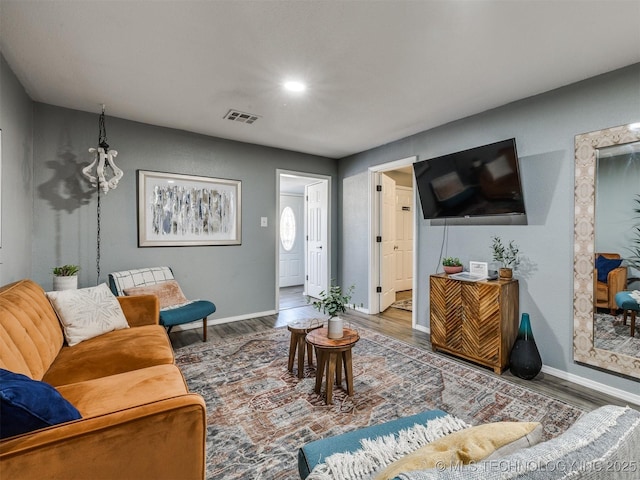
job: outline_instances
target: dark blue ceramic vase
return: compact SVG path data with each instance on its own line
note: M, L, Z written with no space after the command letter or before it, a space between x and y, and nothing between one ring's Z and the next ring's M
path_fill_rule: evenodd
M534 378L540 371L542 367L542 360L533 336L529 317L529 313L523 313L517 337L510 354L510 369L513 374L521 378L529 380Z

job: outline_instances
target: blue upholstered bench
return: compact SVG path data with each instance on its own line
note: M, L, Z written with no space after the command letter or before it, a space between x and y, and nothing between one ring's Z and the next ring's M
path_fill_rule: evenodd
M633 337L635 336L635 330L636 318L637 312L640 312L640 305L637 300L632 297L629 291L620 291L615 296L615 302L619 308L623 309L624 313L624 324L626 326L627 316L630 312L630 336Z
M126 295L124 290L129 288L154 286L175 279L170 267L165 266L161 267L153 267L109 273L109 287L116 296ZM195 300L176 306L171 306L160 310L159 323L167 328L169 333L173 326L188 323L202 319L203 323L203 341L207 340L207 316L217 311L214 303L204 300Z
M441 410L430 410L421 413L353 431L308 443L298 450L298 468L301 479L305 479L317 464L323 463L325 458L335 453L350 452L358 450L362 439L373 438L394 434L418 424L424 424L433 419L446 416L448 414Z

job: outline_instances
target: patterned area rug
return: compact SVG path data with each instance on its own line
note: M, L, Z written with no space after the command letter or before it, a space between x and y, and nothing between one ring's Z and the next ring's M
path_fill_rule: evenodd
M307 442L430 409L439 408L471 424L499 421L539 421L544 424L544 439L557 436L583 414L583 410L512 383L488 371L476 369L425 349L412 346L364 328L358 328L361 339L353 348L354 396L349 398L341 388L334 388L333 405L326 406L322 397L313 393L315 369L305 366L304 378L298 379L295 365L293 373L287 371L289 332L285 327L264 332L187 346L176 350L176 360L184 374L190 389L202 395L207 402L207 479L297 479L297 449Z
M640 321L636 319L635 334L634 338L630 336L630 318L627 319L627 325L623 325L623 315L621 314L614 316L608 314L596 313L594 317L595 322L594 347L611 351L636 357L640 357Z
M399 309L403 310L412 311L412 299L410 298L408 299L400 300L395 302L390 305L390 307Z

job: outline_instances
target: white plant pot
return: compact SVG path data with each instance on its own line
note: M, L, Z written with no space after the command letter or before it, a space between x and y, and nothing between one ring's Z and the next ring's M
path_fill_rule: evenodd
M55 291L70 290L77 289L78 285L78 277L75 275L71 276L53 276L53 290Z
M343 337L343 320L339 317L334 317L328 320L328 338L333 339L339 339Z

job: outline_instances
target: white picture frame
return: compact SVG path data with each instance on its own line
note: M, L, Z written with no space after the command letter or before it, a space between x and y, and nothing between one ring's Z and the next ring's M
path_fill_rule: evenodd
M469 273L475 276L478 276L484 278L488 278L488 262L469 261Z
M138 170L137 194L138 208L138 247L144 247L236 245L241 245L241 181L190 175Z

